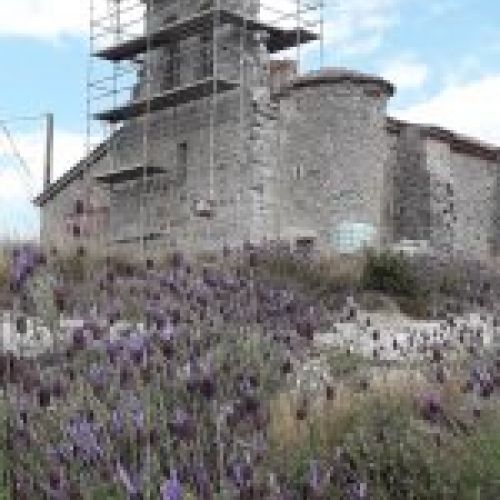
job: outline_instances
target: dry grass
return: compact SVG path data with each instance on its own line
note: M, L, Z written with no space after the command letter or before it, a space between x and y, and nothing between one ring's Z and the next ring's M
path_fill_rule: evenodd
M309 408L307 419L299 421L296 416L302 401L293 393L280 393L271 403L270 439L282 450L294 450L305 445L310 437L310 426L314 428L315 435L326 449L332 449L340 444L344 436L351 430L376 407L382 405L390 405L415 412L417 402L422 396L431 392L439 395L444 407L454 414L458 412L458 402L462 397L459 375L449 377L446 382L437 386L428 382L420 371L401 368L380 369L375 367L372 372L369 387L365 390L359 390L358 383L340 382L334 387L334 397L331 401L326 398L326 393L314 398L314 403Z

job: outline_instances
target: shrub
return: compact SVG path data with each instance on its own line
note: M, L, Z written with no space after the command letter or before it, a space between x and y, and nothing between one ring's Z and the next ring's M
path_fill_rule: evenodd
M366 290L380 292L392 297L396 300L402 312L416 318L422 318L428 315L429 295L429 291L424 287L414 271L411 264L405 257L387 252L379 254L372 252L367 252L366 261L361 280L362 287Z
M373 252L368 252L365 266L363 271L362 280L362 284L365 289L382 292L394 296L414 297L419 293L417 281L407 261L402 257L388 252L384 252L378 255Z
M255 252L247 264L253 271L254 276L272 279L285 284L294 284L304 291L324 301L329 301L337 294L351 293L358 288L363 267L363 258L358 255L347 256L333 255L327 255L307 256L286 250L272 250L264 252Z
M295 418L296 398L284 395L273 402L273 420L270 427L270 459L273 467L286 477L286 483L292 485L296 495L307 480L307 470L311 462L318 461L333 473L318 498L350 498L346 490L351 482L365 485L368 493L367 498L379 499L396 498L415 498L422 499L451 498L461 499L480 498L497 498L500 490L500 452L497 413L486 414L474 421L464 424L459 395L446 386L437 392L443 417L441 421L432 423L425 420L419 405L415 404L417 395L427 395L432 388L409 372L395 377L393 382L381 380L372 384L369 391L362 393L352 391L346 386L339 386L334 401L321 401L316 408L308 413L307 421L299 421ZM401 383L406 376L408 383Z

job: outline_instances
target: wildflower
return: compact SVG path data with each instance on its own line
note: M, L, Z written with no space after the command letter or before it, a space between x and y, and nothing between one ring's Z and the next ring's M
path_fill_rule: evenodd
M424 419L435 424L442 413L443 410L440 398L436 395L432 393L425 395L421 403L421 414Z
M146 353L147 348L145 338L139 334L135 332L128 340L127 346L131 360L136 364L141 363L145 359Z
M86 339L85 330L82 328L78 327L73 330L72 334L73 348L76 350L82 350L85 348L86 344Z
M108 374L107 370L103 366L96 363L93 363L90 368L89 372L88 377L89 382L95 392L99 394L103 392L107 385L108 378Z
M200 383L200 392L203 397L208 400L212 399L215 395L216 391L216 382L213 374L207 374L203 376L203 377Z
M63 395L65 390L64 385L61 378L59 377L58 377L53 381L52 386L52 395L56 398L61 398Z
M168 422L168 427L170 432L176 437L182 440L191 441L195 436L196 431L194 423L191 417L188 413L178 407L175 412L174 419Z
M56 491L60 489L61 483L61 472L59 468L52 468L49 472L49 486L52 491Z
M170 475L170 479L164 482L161 488L161 500L182 500L183 497L182 486L179 480L177 471L174 469Z
M117 472L118 478L122 484L125 488L129 497L135 497L139 492L138 486L133 480L131 476L124 466L119 462L117 464Z
M312 494L318 494L320 489L320 471L319 464L317 460L311 460L309 466L309 474L308 485L310 490Z
M103 451L99 444L95 426L87 419L80 415L71 420L66 430L66 435L70 442L73 446L76 456L87 462L94 462L102 457Z
M102 339L104 332L103 330L96 321L89 320L84 323L83 329L89 332L94 340L98 340Z
M120 340L108 340L106 346L106 352L110 363L114 364L119 354L123 347L122 341Z
M120 387L123 389L128 389L132 387L134 378L134 373L131 368L132 367L126 366L122 366L120 372Z
M210 476L203 464L199 464L195 469L194 473L194 477L196 489L197 495L198 493L199 498L208 499L210 498L210 489L211 491L210 482Z

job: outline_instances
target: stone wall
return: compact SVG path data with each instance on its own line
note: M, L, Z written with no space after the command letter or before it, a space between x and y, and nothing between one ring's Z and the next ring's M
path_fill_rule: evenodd
M109 168L108 157L104 156L101 160L95 163L91 171L87 170L73 180L41 208L41 242L47 248L57 248L74 249L79 246L98 246L105 244L109 226L109 197L106 191L102 190L93 180L94 175Z
M385 128L387 97L375 83L360 83L333 78L331 82L291 89L288 95L283 96L280 103L281 113L281 206L280 231L285 237L291 233L314 231L320 247L330 248L336 231L348 224L364 224L372 226L374 231L370 244L378 248L385 232L382 210L385 170L388 156L387 139Z
M477 155L456 151L449 141L428 137L425 129L416 125L406 125L396 134L389 134L396 138L397 160L394 164L394 242L404 239L415 240L427 240L433 251L443 256L460 255L467 258L488 259L498 248L499 193L498 162Z
M214 248L226 243L234 245L246 239L259 240L273 233L276 217L273 149L276 136L274 123L276 113L271 109L269 79L269 57L258 34L247 34L245 41L245 71L241 74L239 51L241 35L238 30L224 25L218 32L218 75L243 84L241 92L239 88L211 98L206 98L151 114L148 118L138 118L124 124L110 143L106 160L93 165L85 174L95 190L105 196L110 212L109 226L101 238L114 245L137 245L142 235L160 237L147 243L152 250L156 247ZM42 233L46 241L65 241L61 236L62 222L84 181L75 180L43 207ZM200 77L198 65L203 58L211 58L199 37L192 37L180 42L176 85L187 85ZM147 89L153 94L168 89L172 82L164 79L172 69L169 61L169 47L153 51L151 59L153 83L150 89L145 88L144 73L140 73L135 92L135 98L144 97ZM100 170L112 171L144 165L162 168L165 172L151 177L145 184L143 178L113 184L108 189L93 178ZM164 0L154 3L155 16L151 26L154 30L174 14L179 3ZM184 15L197 11L203 2L181 2ZM203 203L213 208L211 217L201 217L195 208ZM157 15L159 7L166 7L161 16ZM48 237L49 233L57 234L54 238ZM183 159L178 158L182 148Z
M455 191L456 213L457 223L456 221L455 242L456 250L480 259L486 259L493 253L495 246L495 241L498 204L498 163L460 153L452 152L452 163Z
M410 240L428 240L430 227L430 177L427 169L424 145L421 139L419 127L405 127L400 133L397 141L395 154L397 158L394 175L394 231L393 240L396 242L403 239Z
M360 238L352 234L363 227L365 243L378 249L402 240L426 240L439 254L461 253L483 260L500 251L500 162L456 150L450 141L427 134L425 127L401 123L388 126L387 102L394 89L382 79L343 70L328 70L292 80L293 64L272 64L258 33L246 36L245 71L240 73L240 30L225 26L217 34L219 41L219 68L223 77L243 84L243 89L232 90L214 98L204 98L127 122L109 144L105 156L87 168L42 206L41 239L48 245L78 245L86 241L111 243L115 247L136 249L142 235L157 235L146 244L152 250L178 248L186 250L219 248L224 244L239 245L245 240L313 238L320 249L342 250L342 240ZM211 57L208 41L194 36L179 43L177 79L164 78L172 70L167 47L152 52L152 93L168 90L172 86L188 84L200 77L199 65ZM98 173L145 165L165 169L145 182L142 177L107 187L94 179ZM171 5L155 23L163 23L180 6L192 13L205 2L157 0L155 7ZM135 97L144 97L146 90L142 73L135 90ZM84 201L86 213L76 214L76 201Z

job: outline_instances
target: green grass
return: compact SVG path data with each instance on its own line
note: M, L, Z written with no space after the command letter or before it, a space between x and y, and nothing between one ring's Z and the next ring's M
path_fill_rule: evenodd
M500 498L500 413L494 402L480 418L465 417L460 406L463 401L449 388L450 394L443 404L448 423L430 424L424 420L415 404L413 396L428 387L425 383L410 382L409 384L378 386L362 393L347 389L340 393L334 401L326 401L315 411L311 411L306 422L297 422L294 416L296 405L285 397L275 404L276 419L270 434L270 464L286 476L289 484L294 484L297 492L305 480L311 459L329 459L336 448L342 449L349 457L353 472L363 481L367 483L371 498L375 500L406 499L420 499L424 500L447 499L471 500L482 499L491 500ZM340 484L334 484L324 498L340 498ZM455 422L466 422L470 431L466 433ZM351 373L356 373L356 366L347 366Z

